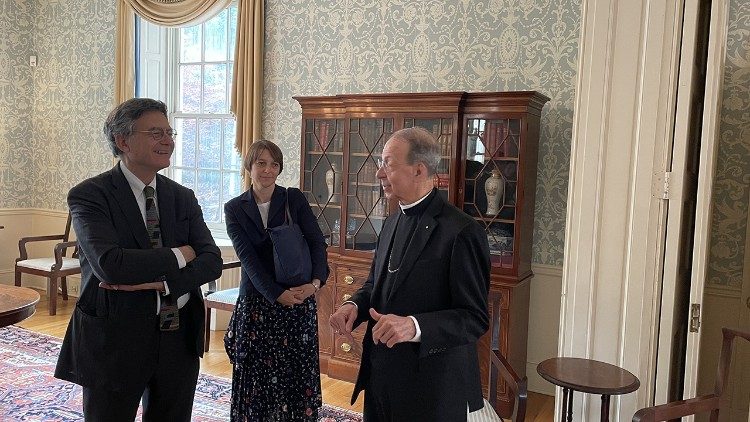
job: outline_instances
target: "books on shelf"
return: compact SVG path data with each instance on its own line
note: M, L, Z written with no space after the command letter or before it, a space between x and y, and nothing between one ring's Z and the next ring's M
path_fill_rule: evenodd
M439 189L443 189L444 190L449 188L450 181L448 173L436 173L434 179L434 186Z

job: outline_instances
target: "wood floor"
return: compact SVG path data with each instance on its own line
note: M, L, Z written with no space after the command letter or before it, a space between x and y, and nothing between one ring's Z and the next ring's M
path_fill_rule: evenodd
M58 297L57 315L49 317L45 291L39 291L42 300L37 306L37 312L30 318L16 325L30 330L61 338L64 336L75 302L73 297L67 302ZM321 374L321 383L324 402L341 408L362 412L363 395L360 395L359 400L352 406L349 402L353 387L352 383L333 379ZM201 372L230 379L232 368L223 349L223 331L214 331L211 336L210 350L201 361ZM547 422L553 420L554 406L554 397L529 392L529 402L526 421L535 422Z

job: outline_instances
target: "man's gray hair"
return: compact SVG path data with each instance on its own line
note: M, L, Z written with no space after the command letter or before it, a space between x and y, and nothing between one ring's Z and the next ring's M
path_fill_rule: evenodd
M409 151L407 156L408 164L412 165L419 162L423 163L427 169L427 176L433 176L437 171L440 161L440 147L432 133L421 127L412 127L399 130L391 135L390 139L398 139L407 142L409 146Z
M133 133L135 122L138 119L146 112L155 111L162 113L167 118L167 107L162 101L146 98L133 98L122 103L115 108L107 117L103 128L103 132L110 148L114 156L119 156L122 151L116 146L116 135L129 136Z

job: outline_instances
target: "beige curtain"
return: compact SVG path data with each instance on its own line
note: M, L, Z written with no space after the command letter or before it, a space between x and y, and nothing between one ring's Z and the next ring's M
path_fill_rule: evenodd
M154 23L164 26L190 26L198 24L211 18L230 5L233 0L121 0L132 7L138 15Z
M135 83L134 33L135 21L135 15L131 7L127 6L123 1L117 1L116 10L117 15L116 20L115 73L115 81L114 106L134 97Z
M114 101L115 105L133 97L135 93L135 66L134 57L135 47L134 43L135 35L135 12L141 17L162 26L183 26L196 25L211 18L230 5L233 0L117 0L115 68L115 92Z
M244 158L252 142L261 138L262 96L263 90L264 18L264 0L239 0L238 7L237 39L236 43L232 90L231 109L236 118L236 147L240 155ZM250 178L245 175L243 170L243 184L246 190L250 185Z

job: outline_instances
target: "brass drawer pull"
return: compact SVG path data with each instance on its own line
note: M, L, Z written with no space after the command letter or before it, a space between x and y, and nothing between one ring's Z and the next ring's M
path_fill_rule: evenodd
M347 276L344 277L344 282L349 285L353 284L354 280L352 276L347 275Z
M345 294L342 296L342 300L345 301L349 301L347 300L351 299L352 295L350 294Z
M349 353L351 350L351 345L345 342L341 344L341 350L347 353Z

